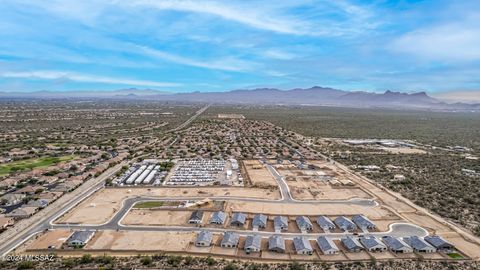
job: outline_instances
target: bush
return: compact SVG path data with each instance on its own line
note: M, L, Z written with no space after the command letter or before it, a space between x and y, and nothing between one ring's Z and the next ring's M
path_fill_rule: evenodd
M74 260L70 258L67 258L62 260L63 268L73 268L76 264Z
M224 268L224 270L236 270L238 267L232 263L227 264Z
M34 266L33 262L29 261L24 261L20 262L17 266L17 269L33 269L34 267Z
M170 256L169 258L168 256L167 263L173 266L177 266L182 261L182 257L180 256Z
M82 264L87 264L93 262L93 259L91 254L85 254L81 257L80 262Z
M206 259L207 264L210 266L211 266L215 264L216 264L216 260L210 256L209 255Z
M143 265L151 265L152 263L152 258L149 256L144 256L146 257L142 257L140 261Z

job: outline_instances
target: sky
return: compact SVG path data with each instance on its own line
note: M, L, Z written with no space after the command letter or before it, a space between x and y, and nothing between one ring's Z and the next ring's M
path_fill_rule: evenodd
M318 85L346 90L382 92L388 90L409 92L426 91L433 94L456 97L480 90L480 2L476 0L449 1L445 0L418 1L408 0L398 1L308 0L256 1L250 0L228 1L118 0L74 1L2 0L0 10L0 92L108 90L129 88L154 89L171 92L216 91L270 87L285 89Z

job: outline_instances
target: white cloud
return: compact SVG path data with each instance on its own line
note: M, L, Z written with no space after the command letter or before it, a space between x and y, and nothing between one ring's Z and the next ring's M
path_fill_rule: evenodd
M203 61L201 60L197 60L177 55L154 49L144 46L136 45L132 45L141 51L141 53L148 55L148 56L165 60L179 64L210 69L213 69L229 71L243 71L250 70L256 64L249 62L245 61L231 57L227 58L212 60Z
M162 10L174 10L179 11L200 13L212 15L220 17L224 19L233 21L247 25L256 28L280 33L293 34L309 34L305 24L291 18L281 17L271 13L263 13L267 10L258 10L260 5L245 7L241 5L226 5L222 2L207 1L171 0L154 1L150 0L138 0L136 1L131 1L130 4L137 6L147 6Z
M391 45L392 50L396 52L407 53L422 59L444 61L471 61L480 60L480 15L474 20L468 20L461 22L450 23L416 30L408 33L395 40Z
M275 49L270 49L263 52L263 54L267 57L275 59L284 60L290 60L296 57L296 55L288 52Z
M64 79L79 82L94 83L117 84L136 86L164 87L175 87L181 85L177 83L163 82L144 80L124 79L109 77L100 76L85 74L76 73L65 71L39 70L38 71L12 72L4 72L0 73L0 77L9 78L28 78L52 80Z

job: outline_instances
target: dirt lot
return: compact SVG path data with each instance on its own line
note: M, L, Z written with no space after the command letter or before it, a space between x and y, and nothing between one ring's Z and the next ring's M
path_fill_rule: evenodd
M253 188L254 187L269 188L277 188L278 186L276 181L269 171L257 160L245 160L247 161L242 161L246 168L247 172L247 173L252 183Z
M131 189L121 188L114 188L102 189L91 196L75 208L67 213L55 222L60 223L101 224L108 221L120 208L123 200L135 196L161 197L205 197L224 196L233 197L256 198L269 198L273 200L279 199L279 191L273 192L264 189L244 188L225 188L203 187L197 188L135 188Z
M358 188L351 188L333 187L326 183L317 181L307 180L303 180L298 178L292 181L287 181L287 185L288 184L294 198L300 200L346 200L354 198L372 198L362 190Z
M390 212L380 207L366 207L358 205L332 204L317 204L313 205L308 203L302 204L290 204L268 203L264 202L260 203L255 202L229 201L226 206L226 209L230 209L233 211L238 211L248 213L261 213L269 215L290 215L293 213L296 215L320 215L318 214L335 216L340 215L353 215L362 213L372 219L383 219L381 218L391 219L392 216Z
M56 248L60 248L64 242L69 238L72 233L71 231L65 230L55 230L53 231L48 231L47 233L43 234L40 236L29 245L27 249L46 249L50 246L55 246Z
M180 225L185 226L192 212L190 211L163 210L139 210L133 209L128 213L122 221L122 225L144 225L167 226Z
M195 236L193 233L179 232L157 232L135 231L104 231L97 233L96 237L83 248L87 250L105 249L122 250L130 250L149 251L153 250L172 251L184 251L191 240L192 242Z
M427 152L421 149L411 148L394 148L386 147L382 147L378 149L380 149L384 150L384 151L396 154L426 154Z

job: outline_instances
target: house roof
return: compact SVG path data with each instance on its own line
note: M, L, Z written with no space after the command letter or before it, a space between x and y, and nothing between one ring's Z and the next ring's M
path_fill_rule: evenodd
M34 214L38 207L34 206L27 206L25 205L19 208L18 208L7 214L5 215L8 216L14 217L30 215Z
M325 237L325 236L321 236L317 238L317 242L320 248L323 252L334 250L334 251L338 251L338 249L336 245L331 239Z
M93 236L94 232L95 231L75 231L67 240L67 242L78 241L85 243Z
M319 226L323 228L327 228L334 229L335 227L335 225L328 217L324 216L319 216L316 221Z
M382 239L389 249L394 250L401 250L405 248L410 248L408 245L401 240L397 238L390 236L384 236Z
M297 237L293 239L294 246L296 251L306 250L311 251L313 250L311 245L309 241L304 237Z
M288 226L288 221L287 217L283 216L275 216L274 219L274 227L287 226Z
M267 217L265 215L261 214L256 214L258 215L255 215L252 222L252 226L266 226L267 221Z
M210 220L210 222L224 223L224 222L226 218L226 213L221 211L216 211L218 212L214 212Z
M244 224L246 220L246 214L238 212L237 212L233 214L231 222L234 223L234 222L237 223Z
M338 216L334 221L334 222L338 227L343 228L349 228L356 229L356 225L350 220L343 216Z
M386 247L380 240L373 236L369 236L371 237L362 237L361 236L360 241L364 247L365 246L368 250L369 249L377 247L381 247L386 248Z
M213 238L213 234L209 231L202 231L197 235L196 242L206 242L211 243L211 242Z
M376 227L375 226L375 224L369 220L366 216L362 215L355 215L352 217L352 221L357 225L362 228Z
M285 242L283 238L281 236L277 235L272 235L268 240L269 245L269 249L276 249L276 248L280 249L285 250Z
M259 235L249 235L246 237L245 244L245 248L258 249L262 248L261 247L261 236Z
M8 193L10 194L6 194L0 197L0 199L4 199L8 201L8 202L12 202L15 201L20 200L26 197L24 194L16 194Z
M204 212L199 210L195 210L197 211L193 211L190 217L190 220L202 220Z
M413 236L409 237L405 237L404 240L404 241L412 247L417 250L431 249L435 249L432 245L428 244L425 240L417 236Z
M363 249L363 247L356 238L348 237L344 238L341 239L341 240L343 244L349 250L359 249Z
M237 245L239 240L239 236L237 233L233 232L225 232L223 238L221 242L221 245L229 244L230 245Z
M296 222L298 226L298 227L302 228L303 227L312 227L312 224L309 218L305 216L297 216L296 218Z
M428 243L432 245L436 248L438 249L447 248L451 248L454 246L448 242L441 237L436 235L432 235L434 236L427 236L424 238Z

